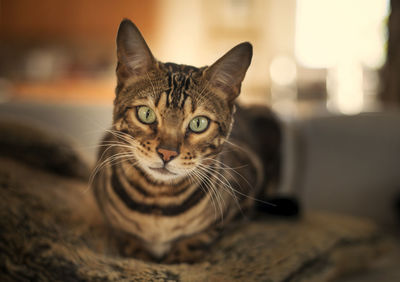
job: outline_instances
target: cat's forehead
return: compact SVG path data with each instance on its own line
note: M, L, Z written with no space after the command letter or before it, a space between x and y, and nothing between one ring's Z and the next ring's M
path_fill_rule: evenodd
M186 110L190 103L191 112L195 112L196 109L202 109L208 112L213 113L217 116L224 112L223 103L217 96L212 95L206 88L206 84L202 77L205 67L199 68L187 65L183 65L171 63L159 63L158 70L152 73L149 73L140 80L135 80L121 91L124 97L123 99L127 105L137 105L144 101L150 106L154 106L158 109L166 112L166 114L171 114L175 111L180 112L186 107Z
M169 73L174 74L186 75L190 75L194 73L200 72L202 69L203 68L198 68L193 66L181 64L169 63L161 63L160 66L160 68Z
M168 97L167 102L168 107L173 107L178 108L182 106L186 96L190 96L192 99L196 99L196 94L198 93L201 75L204 68L197 68L192 66L175 64L173 63L163 63L159 62L158 67L149 72L145 75L138 78L134 76L127 80L124 86L120 88L117 87L117 100L123 100L129 104L129 101L133 102L139 99L149 99L155 101L159 100L163 93L166 93Z
M167 97L166 106L169 108L182 108L185 102L188 97L195 98L192 96L196 93L195 89L198 82L193 74L197 74L198 69L190 66L168 63L164 64L165 68L166 81L167 83L166 88L163 92L167 93Z
M165 107L172 109L182 109L186 103L186 101L190 101L193 105L193 107L199 106L199 98L201 90L204 86L200 83L202 72L205 68L198 68L187 65L180 65L172 63L163 63L160 67L162 74L162 81L163 81L161 89L158 89L158 95L154 97L157 103L160 98L166 93Z

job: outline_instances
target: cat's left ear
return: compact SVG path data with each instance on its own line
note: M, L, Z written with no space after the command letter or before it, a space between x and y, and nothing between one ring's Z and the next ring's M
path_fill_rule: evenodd
M241 84L245 76L247 70L251 62L252 54L252 44L245 42L234 47L212 65L206 69L206 78L211 88L215 90L217 94L222 96L229 101L232 101L240 94Z
M138 76L143 75L155 66L155 59L152 54L143 37L137 27L128 19L124 19L119 26L116 43L117 43L117 55L118 59L117 76L122 80L130 76Z

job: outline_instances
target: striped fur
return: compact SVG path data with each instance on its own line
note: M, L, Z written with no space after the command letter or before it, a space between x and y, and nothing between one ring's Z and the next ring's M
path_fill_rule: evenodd
M161 258L178 250L181 243L198 236L203 244L210 244L218 233L212 231L221 229L239 213L251 208L261 189L265 186L263 158L254 151L260 144L246 142L247 135L237 138L240 145L236 145L229 138L232 128L235 105L234 101L240 91L240 85L251 60L251 44L245 43L238 45L210 67L197 68L190 66L159 62L155 60L137 28L127 19L120 24L117 40L118 60L117 75L118 79L112 128L108 132L102 142L97 169L94 174L93 186L97 201L113 233L120 233L136 242L154 258ZM201 133L192 132L187 125L196 116L206 116L209 121L207 129ZM155 112L156 120L153 124L145 124L139 120L137 111L140 106L147 106ZM164 162L158 148L170 149L177 154L172 160ZM177 260L187 260L183 255ZM242 120L239 124L249 122Z

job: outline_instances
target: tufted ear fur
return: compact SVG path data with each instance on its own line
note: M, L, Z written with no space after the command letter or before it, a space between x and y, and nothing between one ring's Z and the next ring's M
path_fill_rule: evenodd
M117 55L118 59L117 74L119 82L123 82L127 78L133 76L138 76L146 74L155 64L155 60L149 48L137 27L128 19L124 19L120 24L118 31L116 43L117 43Z
M229 101L233 101L240 93L241 84L244 78L251 61L252 55L252 44L245 42L234 47L212 65L206 69L206 78L208 81L211 88L215 90L217 94L222 96Z

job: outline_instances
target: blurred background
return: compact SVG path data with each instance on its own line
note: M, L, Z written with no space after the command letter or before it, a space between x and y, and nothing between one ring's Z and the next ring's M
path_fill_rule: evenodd
M400 2L395 0L238 0L146 0L92 1L86 0L54 1L0 0L0 111L3 116L22 118L48 126L74 140L92 162L95 157L95 146L106 128L110 125L116 79L114 73L116 64L115 37L121 18L130 18L140 29L154 55L160 60L201 66L211 64L232 47L243 41L250 41L254 47L253 61L244 82L240 99L243 104L261 104L271 106L282 121L284 132L284 161L281 186L283 191L297 193L306 209L320 209L370 217L385 225L393 226L399 222L395 212L395 202L400 193L400 78Z

